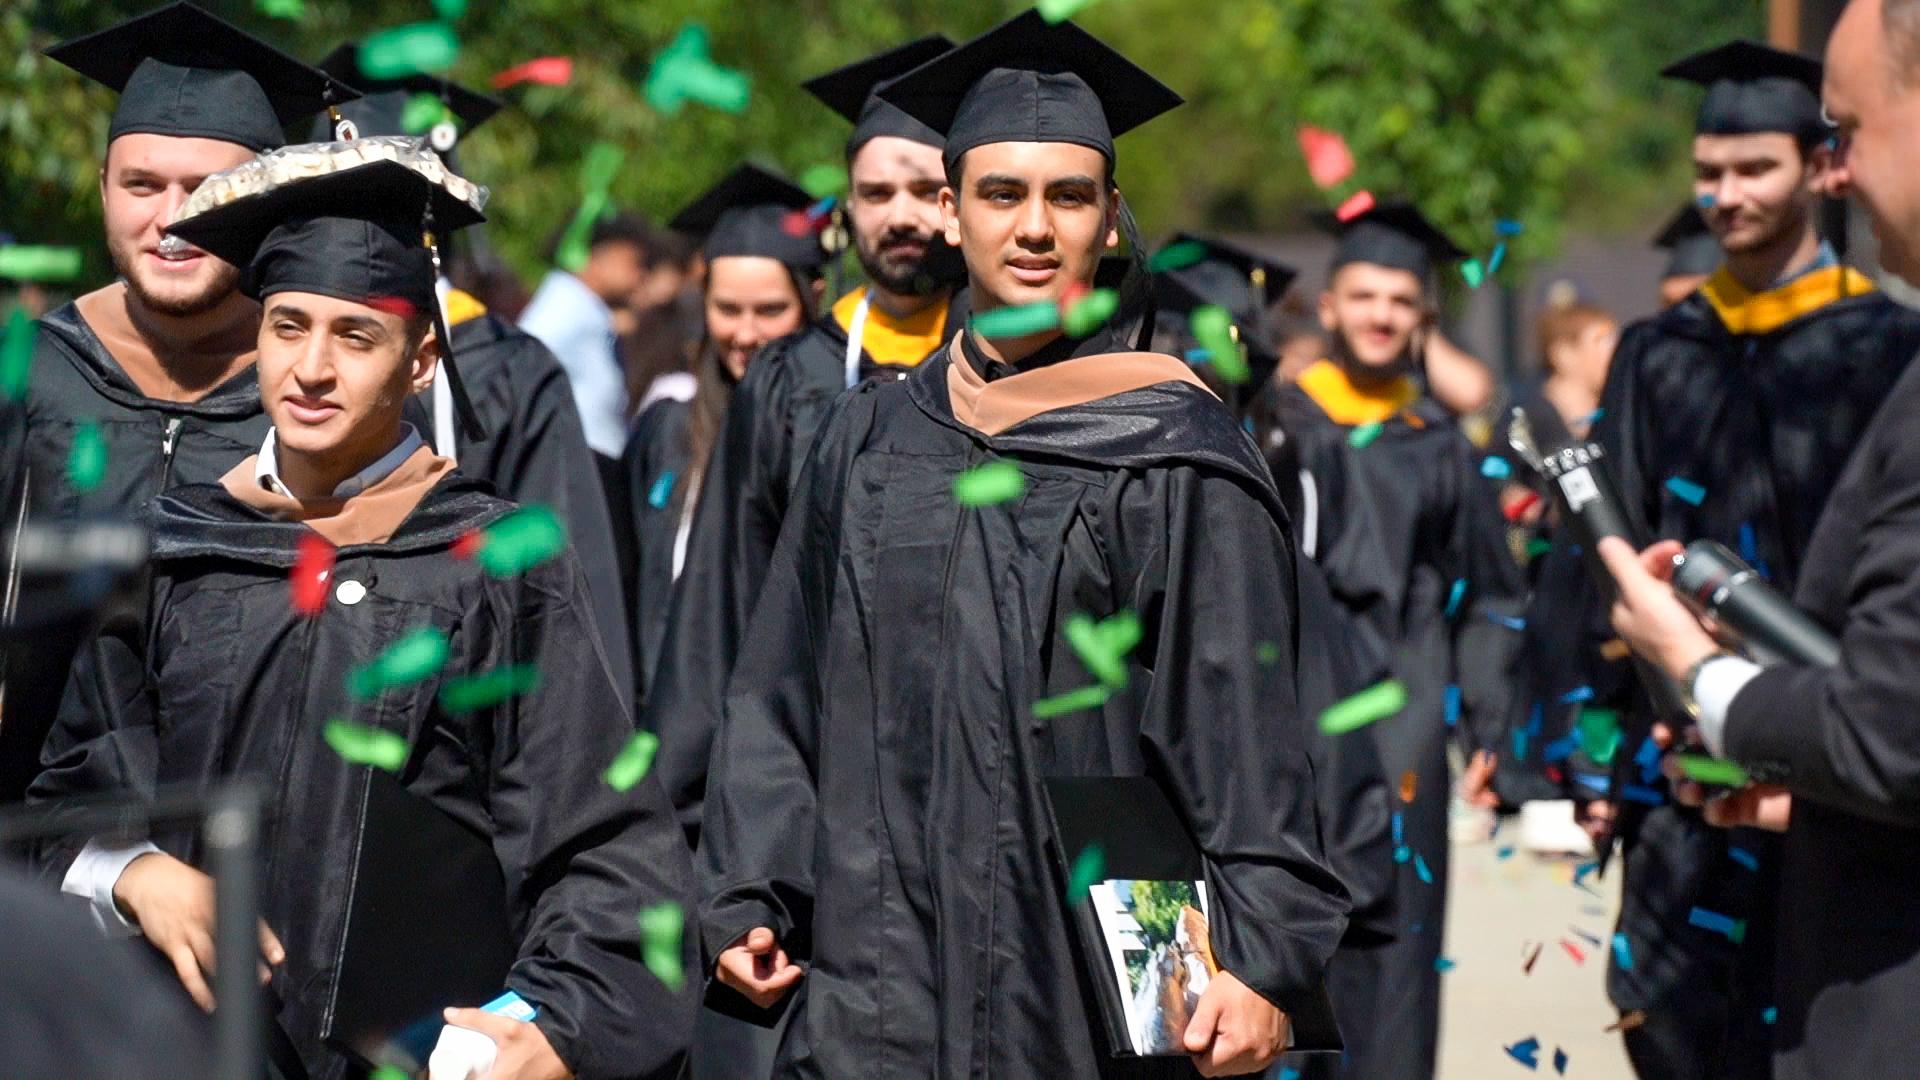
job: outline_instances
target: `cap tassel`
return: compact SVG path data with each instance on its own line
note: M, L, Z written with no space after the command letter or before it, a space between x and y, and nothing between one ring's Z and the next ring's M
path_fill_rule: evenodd
M432 305L433 324L440 347L440 361L452 397L462 436L470 444L483 441L488 435L459 376L455 362L452 337L446 323L442 306L436 298ZM432 229L432 213L430 207L426 212L423 240L430 254L436 283L441 273L441 257Z

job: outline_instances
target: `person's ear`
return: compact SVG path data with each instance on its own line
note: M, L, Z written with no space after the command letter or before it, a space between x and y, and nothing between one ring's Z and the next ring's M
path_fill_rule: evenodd
M409 385L412 393L423 393L431 387L439 364L440 348L436 332L430 327L422 336L420 341L414 349L410 361Z
M814 278L809 285L809 290L811 294L811 307L817 311L824 298L826 291L826 281L822 278Z
M1110 251L1118 247L1120 240L1118 225L1122 195L1117 186L1109 188L1104 226L1105 230L1104 249Z
M1835 160L1834 148L1831 141L1823 140L1808 149L1805 153L1805 165L1804 182L1809 191L1822 195L1829 194L1831 176Z
M954 186L948 185L941 188L938 197L943 237L948 245L957 249L962 245L958 214L959 194Z
M1320 324L1329 335L1337 330L1337 320L1334 307L1332 290L1328 289L1320 292L1317 306Z

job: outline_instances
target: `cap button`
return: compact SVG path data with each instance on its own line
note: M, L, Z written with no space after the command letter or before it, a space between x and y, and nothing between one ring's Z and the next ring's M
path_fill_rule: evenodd
M351 606L358 604L367 594L367 588L357 580L347 579L339 582L335 590L335 597L342 605Z

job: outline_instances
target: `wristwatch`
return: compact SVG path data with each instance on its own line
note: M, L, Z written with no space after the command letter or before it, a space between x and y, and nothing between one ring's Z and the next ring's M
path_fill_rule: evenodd
M1727 658L1733 658L1734 654L1724 649L1716 649L1695 662L1685 670L1679 685L1680 695L1690 717L1697 719L1700 713L1700 708L1694 693L1694 689L1701 672L1706 665L1716 660Z

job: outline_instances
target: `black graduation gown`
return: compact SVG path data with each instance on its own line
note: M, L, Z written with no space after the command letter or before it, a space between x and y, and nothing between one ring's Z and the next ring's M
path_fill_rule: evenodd
M29 517L48 520L96 516L131 517L150 498L173 484L211 482L261 445L269 425L262 408L256 374L250 366L193 403L164 402L144 396L109 353L71 302L41 318L27 392L24 440L4 444L8 456L0 461L0 476L17 477L24 465L29 481ZM37 771L41 746L57 710L72 658L91 620L78 620L50 628L6 649L6 708L0 718L0 804L19 801ZM71 484L67 469L76 434L87 421L96 424L106 452L106 470L97 487L84 493ZM11 532L18 521L18 503L8 503L1 527Z
M1605 448L1622 499L1655 538L1714 539L1740 553L1782 591L1795 588L1816 520L1843 465L1920 343L1920 315L1864 289L1745 334L1733 334L1702 291L1625 331L1613 361L1593 438ZM1546 556L1563 564L1542 573L1571 591L1539 590L1533 618L1569 621L1585 630L1566 686L1550 687L1520 708L1545 718L1535 744L1553 741L1569 728L1579 705L1561 705L1562 697L1591 689L1592 705L1620 709L1625 731L1609 768L1574 754L1567 771L1575 798L1613 797L1618 808L1626 877L1619 930L1627 935L1633 965L1623 968L1609 949L1608 995L1621 1010L1649 1009L1648 1043L1660 1037L1654 1017L1678 994L1695 1008L1716 998L1722 1003L1688 1024L1689 1063L1677 1063L1661 1051L1657 1067L1683 1075L1764 1075L1772 1028L1760 1017L1772 1004L1772 921L1779 868L1776 837L1760 831L1711 829L1695 811L1667 803L1658 770L1642 771L1639 753L1651 724L1651 708L1626 661L1602 661L1598 646L1613 637L1602 595L1590 575L1573 567L1584 557L1569 541ZM1695 906L1750 921L1743 946L1689 923ZM1737 847L1759 859L1757 874L1733 862L1728 849ZM1702 495L1698 507L1681 494Z
M1160 780L1198 838L1216 905L1212 942L1222 965L1286 1009L1316 990L1345 921L1346 895L1322 856L1312 766L1295 696L1295 589L1283 511L1254 449L1223 408L1190 383L1165 383L1042 414L990 438L956 421L948 400L946 355L936 354L901 382L871 381L844 396L820 432L788 515L727 696L701 850L704 938L709 958L754 925L770 925L808 969L782 1046L780 1075L1099 1076L1192 1075L1186 1060L1110 1060L1073 957L1061 879L1050 857L1042 779L1062 775L1150 775ZM1101 707L1037 721L1031 703L1094 682L1067 645L1061 625L1074 612L1101 618L1129 608L1142 617L1144 638L1129 658L1130 684ZM955 503L952 484L959 471L998 459L1018 462L1029 484L1018 501L970 509ZM1253 659L1261 641L1278 649L1271 665Z
M154 502L155 564L147 612L112 622L81 653L32 797L48 799L240 775L257 777L266 796L261 911L288 951L269 993L271 1010L314 1077L346 1076L347 1062L319 1044L320 1016L342 933L346 890L336 886L351 866L368 767L349 764L322 740L323 725L335 716L405 734L413 750L398 776L406 787L480 835L490 835L507 884L513 928L523 943L507 984L541 1009L537 1022L558 1053L582 1077L670 1076L680 1065L693 1014L694 991L670 992L643 964L635 914L652 904L691 902L690 866L658 783L649 777L622 795L600 776L630 736L630 722L593 623L585 578L570 551L511 579L496 579L448 552L459 537L498 518L512 506L455 472L430 491L389 542L341 547L331 581L360 581L369 591L350 606L333 593L320 616L304 619L288 604L287 579L304 525L271 521L212 484L175 489ZM409 630L430 625L450 635L449 659L435 676L355 702L346 676ZM537 665L542 680L535 690L499 705L459 714L439 707L437 693L447 679L512 664ZM164 850L193 864L200 855L197 836L155 835ZM46 872L63 876L75 850L70 844L48 853Z
M632 616L637 702L646 700L667 628L674 585L673 551L689 493L698 486L690 471L689 427L692 403L668 398L654 402L637 419L622 457L621 467L625 475L624 522L632 555L623 568L628 609Z
M627 686L632 657L626 613L621 603L622 572L616 553L613 521L599 471L599 459L588 447L565 371L544 343L485 310L455 322L450 329L459 373L488 437L478 443L458 445L458 465L465 475L491 483L499 494L515 503L547 505L564 523L590 587L595 623L618 678ZM430 406L425 421L414 420L430 444L435 444Z
M697 843L705 798L708 761L725 689L749 615L760 592L799 469L829 406L846 390L846 332L830 314L798 332L768 345L755 359L730 400L727 417L711 451L654 679L650 682L642 725L662 738L657 766L691 843ZM860 379L898 380L911 369L877 363L863 351ZM948 335L967 321L964 290L948 302Z
M1440 978L1437 969L1445 918L1451 780L1446 756L1448 687L1459 687L1459 732L1469 749L1489 747L1504 718L1507 660L1516 646L1514 632L1493 616L1512 616L1521 605L1521 571L1509 552L1494 487L1479 475L1479 456L1438 406L1423 400L1411 407L1418 424L1401 414L1384 421L1374 441L1358 449L1348 442L1354 428L1336 422L1297 385L1280 391L1277 420L1286 437L1273 455L1275 469L1304 468L1311 477L1316 557L1329 587L1407 689L1407 708L1368 727L1402 820L1405 858L1397 867L1392 943L1336 960L1336 970L1362 964L1364 972L1342 972L1348 987L1372 984L1375 993L1369 1029L1350 1041L1346 1075L1370 1077L1430 1076L1437 1051ZM1415 799L1402 804L1398 788L1408 772L1413 774ZM1452 619L1446 613L1456 581L1466 582Z
M1780 1078L1897 1076L1911 1073L1916 1023L1912 1004L1920 997L1920 926L1912 904L1920 873L1920 728L1915 722L1915 657L1920 655L1920 446L1913 433L1920 420L1920 365L1908 366L1846 467L1809 542L1795 601L1841 637L1843 661L1836 669L1778 668L1762 672L1736 696L1725 725L1727 755L1767 779L1788 784L1795 794L1791 822L1783 847L1775 1073Z

